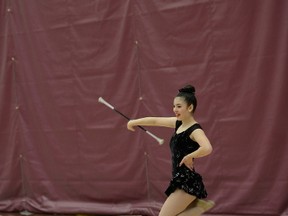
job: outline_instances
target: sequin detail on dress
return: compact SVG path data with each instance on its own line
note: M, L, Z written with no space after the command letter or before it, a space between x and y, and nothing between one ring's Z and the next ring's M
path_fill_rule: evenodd
M176 125L175 132L171 138L170 142L170 146L172 161L172 178L168 187L165 192L167 196L174 192L177 188L181 189L190 194L195 196L200 199L207 198L207 193L205 187L202 180L202 176L194 170L193 171L189 170L184 164L180 167L178 166L183 158L186 155L195 151L199 148L199 144L193 140L189 137L192 132L197 129L202 129L200 125L197 123L193 125L186 130L178 134L176 132L182 123L181 121L176 121Z

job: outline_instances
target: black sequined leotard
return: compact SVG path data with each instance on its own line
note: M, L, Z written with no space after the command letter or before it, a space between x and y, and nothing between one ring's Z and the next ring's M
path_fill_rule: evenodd
M169 186L165 192L167 196L174 192L177 188L181 189L190 194L195 196L200 199L207 198L207 193L204 186L201 175L196 172L188 169L184 164L179 168L179 165L184 156L193 152L199 148L199 144L190 138L190 134L196 129L202 129L200 125L197 123L193 125L186 130L178 134L176 132L182 123L181 121L176 121L176 125L175 132L172 137L170 141L170 145L172 160L172 178Z

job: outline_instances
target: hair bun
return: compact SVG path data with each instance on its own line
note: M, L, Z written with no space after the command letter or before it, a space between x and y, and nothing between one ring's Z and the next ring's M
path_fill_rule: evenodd
M180 89L179 88L179 92L193 94L195 94L195 87L190 85L188 85L184 87Z

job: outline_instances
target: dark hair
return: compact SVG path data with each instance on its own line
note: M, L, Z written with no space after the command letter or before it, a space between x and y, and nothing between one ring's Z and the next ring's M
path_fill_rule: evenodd
M192 103L193 106L193 108L192 112L194 113L196 109L197 105L197 100L195 96L195 87L191 85L186 85L186 86L180 89L179 88L179 92L176 97L183 97L189 107Z

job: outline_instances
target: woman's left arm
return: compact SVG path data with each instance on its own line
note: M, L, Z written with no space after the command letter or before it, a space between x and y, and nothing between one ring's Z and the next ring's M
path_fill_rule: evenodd
M190 154L189 155L193 158L197 158L206 156L212 153L213 149L211 144L209 140L202 129L197 129L191 133L190 138L195 141L199 144L199 148L195 151Z
M202 129L197 129L191 133L190 138L197 142L199 144L199 148L195 151L189 154L184 157L183 158L179 165L180 166L183 164L185 164L188 168L192 170L193 168L193 158L197 158L206 156L212 153L213 149L211 144L209 140Z

